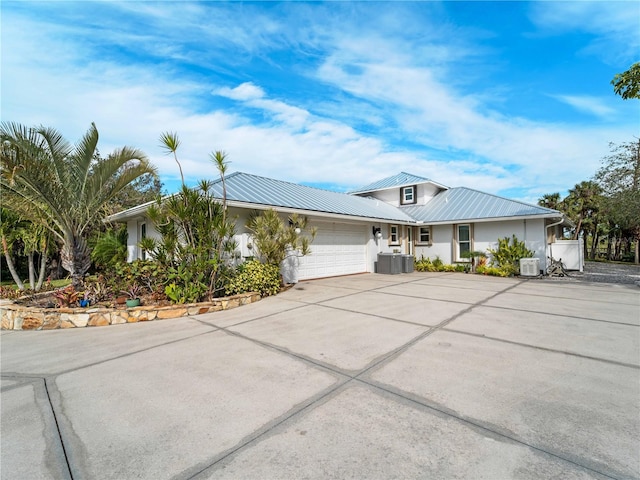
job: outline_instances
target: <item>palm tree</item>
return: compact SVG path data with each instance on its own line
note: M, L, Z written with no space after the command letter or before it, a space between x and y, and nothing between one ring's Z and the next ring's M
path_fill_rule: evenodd
M538 200L538 205L544 207L556 210L559 210L561 206L560 193L555 192L557 193L545 194Z
M0 170L0 185L3 202L25 218L46 219L46 225L62 243L61 259L63 267L71 273L73 284L76 288L82 285L84 275L91 265L90 251L85 236L91 226L101 219L106 205L120 190L145 173L156 174L156 170L141 151L128 147L119 148L105 159L94 159L98 141L98 132L94 123L76 145L71 146L56 129L41 127L29 128L16 123L3 122L0 126L1 153Z
M589 233L595 234L598 227L598 219L597 215L601 208L602 200L602 189L598 184L592 181L582 181L573 188L569 190L569 194L564 201L568 208L569 215L576 224L573 239L577 240L581 232L584 232L584 257L588 259L587 242L587 237Z

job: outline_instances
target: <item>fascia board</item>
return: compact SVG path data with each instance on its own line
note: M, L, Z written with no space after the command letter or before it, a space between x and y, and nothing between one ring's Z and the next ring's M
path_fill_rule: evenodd
M241 208L251 210L268 210L273 209L281 213L292 214L297 214L317 217L368 222L372 222L407 225L413 225L417 222L410 220L405 220L376 217L366 217L317 211L313 210L298 209L290 207L283 207L279 206L235 201L227 201L228 207Z
M428 221L422 221L421 223L425 225L446 225L462 223L484 223L504 221L539 219L559 219L562 217L558 215L542 214L538 214L536 215L526 215L506 217L475 218L471 218L449 219L450 220L432 222Z
M298 209L294 208L263 204L259 204L237 201L227 201L228 207L240 208L251 210L265 210L274 209L279 212L289 214L298 214L319 217L366 222L372 222L389 223L407 225L415 224L415 221L390 218L376 217L368 217L340 214L310 210ZM146 211L156 201L152 201L106 217L106 221L126 221L144 215Z

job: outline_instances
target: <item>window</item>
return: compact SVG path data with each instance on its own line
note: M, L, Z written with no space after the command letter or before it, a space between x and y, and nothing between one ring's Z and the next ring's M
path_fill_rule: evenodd
M418 234L417 243L420 244L425 244L430 245L431 243L431 227L429 226L423 226L418 228Z
M406 187L402 187L400 190L400 201L401 205L410 204L415 204L417 200L416 199L416 186L410 186Z
M146 223L142 223L140 226L140 237L141 239L145 239L146 237ZM141 252L141 258L143 261L146 260L146 251L143 249Z
M399 240L399 229L398 225L390 225L389 228L389 244L392 245L399 245L400 241Z
M462 255L466 252L471 252L471 225L467 224L465 225L457 225L456 233L457 235L457 260L463 260Z

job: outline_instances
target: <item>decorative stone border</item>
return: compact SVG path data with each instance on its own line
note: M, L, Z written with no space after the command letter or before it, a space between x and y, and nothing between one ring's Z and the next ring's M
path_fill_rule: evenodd
M1 325L2 330L46 330L110 325L168 319L201 314L229 309L259 301L261 297L259 293L253 292L215 299L211 302L206 302L159 307L155 306L144 306L122 309L117 309L104 307L86 308L61 308L55 309L47 308L29 307L5 301L0 301Z

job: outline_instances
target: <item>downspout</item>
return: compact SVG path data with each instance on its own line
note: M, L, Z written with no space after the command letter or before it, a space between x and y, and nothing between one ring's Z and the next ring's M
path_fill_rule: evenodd
M552 227L554 227L563 223L565 219L564 215L562 215L560 221L550 224L545 227L545 230L546 238L548 238L548 229ZM553 258L552 253L552 243L554 242L550 242L549 245L549 253L548 257ZM545 259L545 273L548 266L547 263L547 259Z

